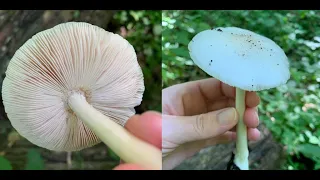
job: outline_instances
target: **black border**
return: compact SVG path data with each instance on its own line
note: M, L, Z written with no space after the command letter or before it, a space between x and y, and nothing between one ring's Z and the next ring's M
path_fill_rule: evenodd
M233 0L199 0L195 1L181 0L111 0L68 0L70 1L64 0L16 0L12 1L6 0L0 4L1 5L0 9L11 9L38 10L36 9L47 10L52 9L56 10L69 9L69 10L74 9L82 10L83 9L101 10L105 9L110 10L124 10L128 9L141 10L186 10L190 9L205 10L280 10L278 9L287 10L320 10L320 1L307 1L281 0L283 1L275 0L246 1L244 0L239 1Z
M0 175L1 179L7 178L11 179L16 178L13 176L22 176L23 179L34 178L39 177L39 179L46 179L50 178L57 180L57 179L61 180L61 178L66 179L71 179L75 180L80 178L87 180L112 179L126 179L124 180L140 179L138 180L145 179L152 180L162 178L163 180L172 179L176 179L180 180L185 179L194 179L201 180L199 179L225 180L230 178L233 179L243 179L243 178L247 180L251 179L258 180L265 179L270 180L274 180L279 178L285 180L300 178L304 180L309 179L319 179L320 171L283 171L279 170L275 171L268 170L264 171L228 171L220 170L222 171L214 170L175 170L133 171L118 171L88 170L80 170L78 171L74 170L70 171L62 170L48 171L50 170L36 171L28 171L22 170L17 172L11 171L0 171Z

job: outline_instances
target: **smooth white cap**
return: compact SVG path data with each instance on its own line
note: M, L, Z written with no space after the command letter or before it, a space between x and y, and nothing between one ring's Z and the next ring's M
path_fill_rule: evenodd
M189 53L195 64L208 74L218 79L226 84L248 91L256 91L273 88L286 83L290 76L288 59L283 50L273 41L265 37L251 31L235 27L221 27L203 31L196 35L188 45Z

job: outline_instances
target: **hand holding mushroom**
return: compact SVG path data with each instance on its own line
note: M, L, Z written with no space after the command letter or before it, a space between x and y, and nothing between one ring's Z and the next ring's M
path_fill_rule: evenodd
M129 119L125 125L125 128L131 133L135 136L139 138L147 143L151 144L158 148L160 151L162 144L162 119L161 114L156 112L149 111L139 115L135 115ZM121 164L114 168L114 170L145 170L149 168L150 167L143 167L138 164L131 163L127 163L122 161Z
M217 28L200 32L192 39L188 46L190 55L196 65L209 75L231 86L236 87L236 100L235 105L240 119L237 125L237 134L236 149L234 161L235 169L245 170L249 170L247 135L247 128L244 122L244 113L246 106L245 102L247 91L257 91L264 90L276 87L286 83L290 77L289 64L287 57L282 49L272 40L251 31L235 27L227 27L223 28Z
M163 169L172 169L186 159L192 156L203 148L214 145L224 143L228 143L236 139L235 125L238 123L239 117L234 109L235 101L235 88L220 82L215 78L208 79L184 83L169 87L163 90L162 97L162 106L163 113L162 117L163 125L162 142L163 164ZM257 114L257 107L260 101L256 93L252 92L248 92L246 98L245 120L244 122L248 129L248 140L258 140L260 133L256 128L259 124L259 120Z
M84 22L68 22L56 26L35 35L16 51L8 66L2 89L2 94L5 110L12 125L19 133L31 142L46 149L57 151L76 151L93 146L102 141L126 162L135 163L147 168L156 169L162 169L161 151L156 147L145 142L133 135L123 127L128 119L135 114L134 107L139 105L142 100L144 89L143 73L138 63L134 48L131 44L119 35L108 32L101 28Z

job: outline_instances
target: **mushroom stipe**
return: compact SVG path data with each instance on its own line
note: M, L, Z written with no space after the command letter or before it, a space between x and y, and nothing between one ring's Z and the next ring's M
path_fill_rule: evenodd
M273 88L285 84L290 77L289 64L288 59L284 52L275 42L270 39L251 31L235 27L219 27L215 29L206 30L196 34L190 42L188 46L190 56L196 65L209 75L228 85L235 87L236 91L236 106L239 116L239 120L237 126L236 150L234 156L233 163L237 168L228 167L232 169L249 170L248 155L249 157L247 138L247 128L243 121L245 106L245 96L247 91L258 91ZM207 61L210 61L209 66Z
M129 118L135 114L134 107L141 103L144 91L143 73L137 61L135 51L131 44L119 35L106 31L99 27L83 22L67 22L36 34L17 50L7 67L6 76L3 82L2 91L3 103L10 122L17 132L36 145L53 151L76 151L93 146L102 141L118 155L125 162L139 164L147 168L156 169L162 169L162 157L161 150L144 142L125 130L124 125Z

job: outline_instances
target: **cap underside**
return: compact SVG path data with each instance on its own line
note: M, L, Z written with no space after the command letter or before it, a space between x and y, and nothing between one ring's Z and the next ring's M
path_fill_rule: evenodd
M100 141L92 131L76 116L70 110L67 104L68 95L73 91L82 91L86 96L87 100L92 106L122 126L135 112L134 107L140 104L144 90L143 74L138 63L134 49L128 42L119 35L108 32L101 28L87 23L79 22L68 22L38 33L25 43L14 55L8 66L2 89L2 95L6 113L14 128L23 136L31 142L41 147L58 151L74 151L95 145Z

